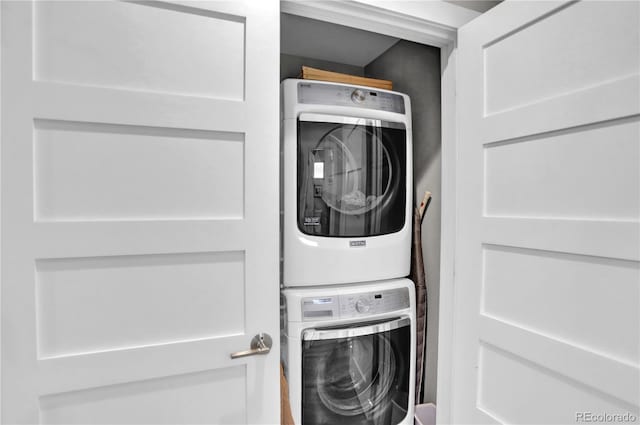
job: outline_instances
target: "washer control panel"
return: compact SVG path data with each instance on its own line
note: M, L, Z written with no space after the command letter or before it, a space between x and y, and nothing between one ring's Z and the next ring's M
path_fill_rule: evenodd
M405 309L410 307L409 289L405 288L395 288L397 289L330 296L302 298L302 316L304 321L343 318L361 317L371 315L381 314Z
M390 93L367 88L360 88L327 84L323 84L300 82L298 85L298 102L305 104L313 104L328 105L347 106L364 108L404 114L405 112L404 98L398 94Z

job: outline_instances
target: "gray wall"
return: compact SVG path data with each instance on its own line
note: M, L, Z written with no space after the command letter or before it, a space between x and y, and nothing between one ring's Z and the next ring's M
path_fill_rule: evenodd
M364 68L356 66L333 62L285 54L280 54L280 79L281 81L288 78L298 78L302 65L308 66L329 71L337 72L360 76L364 76Z
M411 98L412 106L414 173L414 203L420 202L426 190L432 191L433 198L423 222L422 233L428 297L427 332L427 352L425 370L425 383L424 402L436 402L436 388L439 284L440 272L441 171L441 100L440 49L402 40L365 67L365 76L392 80L394 90L408 94Z

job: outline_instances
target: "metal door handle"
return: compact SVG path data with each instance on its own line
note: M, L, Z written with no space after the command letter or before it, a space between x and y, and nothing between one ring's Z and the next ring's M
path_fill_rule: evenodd
M270 352L272 345L272 339L269 334L263 333L259 333L251 340L250 349L233 353L229 356L233 359L254 355L266 354Z

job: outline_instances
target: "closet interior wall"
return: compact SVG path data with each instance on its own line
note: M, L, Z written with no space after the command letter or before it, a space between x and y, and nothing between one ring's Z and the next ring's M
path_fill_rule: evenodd
M428 302L426 357L424 372L425 389L422 402L436 402L438 335L438 308L440 273L441 188L441 90L440 49L404 40L399 40L367 64L361 66L311 57L288 54L285 48L281 49L280 80L299 77L301 65L354 75L393 80L393 90L408 94L411 98L412 106L414 189L414 204L422 199L425 190L432 191L433 198L422 226L422 242L427 280ZM326 25L327 33L334 31L338 25L316 21L315 25ZM285 40L281 40L281 45L285 46ZM282 31L283 37L288 31ZM372 37L380 36L372 33Z
M404 40L400 40L372 62L365 66L365 76L393 81L394 90L410 95L412 110L414 189L414 203L420 203L427 189L434 195L422 225L422 244L427 284L428 297L426 355L424 370L424 402L436 402L438 323L439 311L438 307L440 271L441 175L441 112L440 49Z
M365 76L365 68L361 66L352 65L318 59L293 55L285 54L284 53L280 55L280 79L281 81L288 78L299 78L302 66L308 66L319 69L328 70L352 75L361 76Z

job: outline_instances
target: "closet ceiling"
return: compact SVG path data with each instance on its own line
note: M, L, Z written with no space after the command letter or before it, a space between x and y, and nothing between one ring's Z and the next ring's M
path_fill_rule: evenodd
M503 0L443 0L443 1L457 5L465 8L474 10L483 13L499 4Z
M286 54L324 60L362 67L368 64L397 42L399 39L375 33L284 13L281 16L281 53Z

